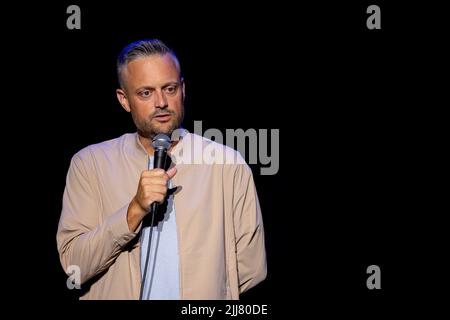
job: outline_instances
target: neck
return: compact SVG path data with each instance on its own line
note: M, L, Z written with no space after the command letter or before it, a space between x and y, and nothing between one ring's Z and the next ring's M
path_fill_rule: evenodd
M152 146L152 140L148 138L144 137L140 135L139 136L139 141L140 141L142 145L145 149L148 155L153 156L154 152L154 148Z

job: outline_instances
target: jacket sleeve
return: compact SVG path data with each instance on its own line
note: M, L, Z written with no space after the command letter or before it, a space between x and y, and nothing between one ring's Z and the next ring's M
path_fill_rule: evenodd
M251 170L246 163L238 166L234 180L234 189L235 191L233 199L234 225L236 241L236 249L239 284L239 292L240 294L253 287L266 278L267 270L266 255L264 239L264 230L260 206Z
M102 207L93 170L86 169L92 161L87 151L84 155L80 153L73 157L68 171L64 193L62 211L57 232L57 245L61 263L67 274L69 266L74 265L80 267L81 284L105 270L113 263L126 244L137 235L139 229L135 232L130 232L127 221L127 214L128 204L110 215L102 222Z

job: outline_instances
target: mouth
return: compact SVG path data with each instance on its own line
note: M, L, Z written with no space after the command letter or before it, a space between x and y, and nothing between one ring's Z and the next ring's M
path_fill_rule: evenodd
M153 119L155 119L160 122L166 122L170 120L172 116L170 113L162 113L164 114L159 114L153 117Z

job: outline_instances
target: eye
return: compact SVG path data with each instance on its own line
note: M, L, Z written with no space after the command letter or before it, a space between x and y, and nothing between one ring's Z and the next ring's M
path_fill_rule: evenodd
M139 92L139 95L142 97L150 97L151 95L151 91L149 90L143 90Z
M173 95L174 94L177 92L178 86L176 85L170 85L166 87L165 90L166 93L169 94Z

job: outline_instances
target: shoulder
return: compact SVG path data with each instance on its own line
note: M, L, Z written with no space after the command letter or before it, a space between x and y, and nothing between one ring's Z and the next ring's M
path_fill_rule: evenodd
M117 138L112 139L98 143L89 145L74 154L72 158L72 163L79 164L89 165L99 159L106 159L112 157L117 154L126 146L133 142L135 138L134 134L127 133Z

